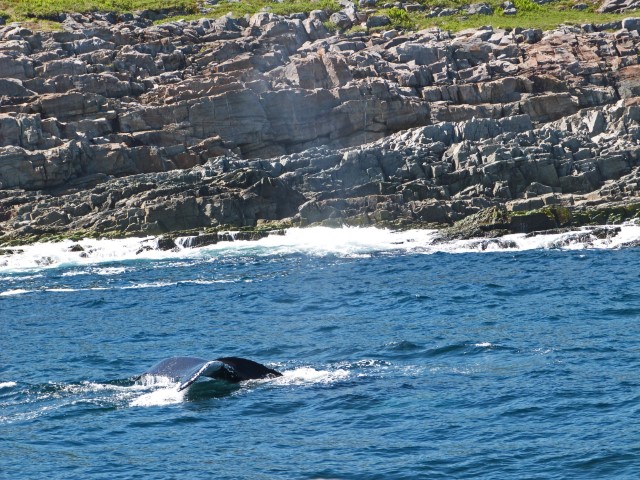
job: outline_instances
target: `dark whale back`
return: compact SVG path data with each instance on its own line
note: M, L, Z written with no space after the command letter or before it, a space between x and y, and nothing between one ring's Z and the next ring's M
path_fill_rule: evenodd
M216 378L221 378L222 375L229 375L229 377L224 379L231 381L241 381L246 380L279 377L283 375L279 372L259 363L246 359L238 357L222 357L222 358L215 359L231 367L232 371L225 370L219 372Z

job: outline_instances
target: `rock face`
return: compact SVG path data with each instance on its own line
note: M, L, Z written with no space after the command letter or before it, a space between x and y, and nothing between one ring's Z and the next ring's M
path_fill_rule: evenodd
M323 25L325 12L280 17L265 12L249 18L208 20L153 25L141 16L69 15L61 32L35 33L14 24L0 27L0 239L76 231L123 234L143 234L223 227L254 227L281 220L286 224L450 224L490 208L518 213L560 206L577 209L612 203L633 203L640 187L640 68L638 64L640 19L625 19L620 30L598 32L596 27L506 31L484 28L451 34L437 29L401 35L394 33L330 35ZM368 19L351 7L340 13L350 23ZM370 24L385 24L385 19L371 18ZM522 230L517 221L506 230Z

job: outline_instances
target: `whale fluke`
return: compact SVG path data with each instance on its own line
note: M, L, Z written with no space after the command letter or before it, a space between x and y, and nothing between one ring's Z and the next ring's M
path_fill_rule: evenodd
M279 372L254 361L238 357L223 357L216 360L225 364L228 368L224 369L228 372L233 372L233 377L230 381L240 381L252 379L279 377L283 375Z
M237 357L224 357L213 360L208 360L196 357L172 357L161 361L155 365L138 378L148 375L166 376L180 382L178 390L184 390L201 377L204 377L232 382L237 382L252 379L272 378L282 376L280 372L248 359Z

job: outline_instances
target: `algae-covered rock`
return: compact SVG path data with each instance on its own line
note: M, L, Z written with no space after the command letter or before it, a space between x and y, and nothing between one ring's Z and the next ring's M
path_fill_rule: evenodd
M453 226L444 229L441 233L442 239L465 239L481 237L495 237L503 235L509 232L511 221L511 215L504 206L500 205L491 207L469 216L457 222Z

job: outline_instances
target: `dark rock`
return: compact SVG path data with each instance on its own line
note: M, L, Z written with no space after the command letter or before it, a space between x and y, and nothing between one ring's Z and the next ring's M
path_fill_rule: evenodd
M532 44L536 43L542 40L543 34L542 29L524 29L521 33L526 43Z
M623 28L630 31L636 31L640 30L640 18L639 18L633 17L635 18L626 18L622 20L622 28ZM640 5L640 2L638 2L638 5Z
M35 92L31 91L24 87L23 82L18 79L14 78L5 78L0 80L0 96L17 97L31 97L35 95Z
M333 13L328 20L337 26L340 30L345 30L350 28L353 24L352 20L347 13L343 11Z
M186 237L179 239L179 243L181 247L186 248L194 248L211 245L218 243L219 237L217 233L212 233L210 234L198 234L200 235Z
M156 248L164 251L171 250L175 249L177 245L176 244L173 238L161 237L157 239L156 244Z
M533 231L548 230L558 226L554 217L553 216L543 212L536 212L523 215L512 216L509 226L509 231L516 233L528 233Z

